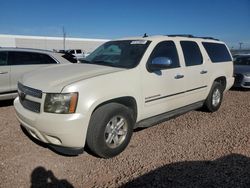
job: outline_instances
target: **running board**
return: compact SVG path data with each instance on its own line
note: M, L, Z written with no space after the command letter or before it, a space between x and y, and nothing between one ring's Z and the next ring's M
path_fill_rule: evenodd
M134 128L144 128L152 126L163 122L181 115L193 110L197 109L202 107L204 103L204 101L200 101L177 109L161 114L153 117L142 120L137 123L136 124Z

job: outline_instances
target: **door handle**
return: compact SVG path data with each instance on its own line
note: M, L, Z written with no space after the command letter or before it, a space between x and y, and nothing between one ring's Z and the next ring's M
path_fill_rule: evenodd
M178 74L175 76L175 79L179 79L184 78L184 75Z
M0 72L0 74L7 74L9 72Z
M209 71L206 70L203 70L199 73L201 74L205 74Z

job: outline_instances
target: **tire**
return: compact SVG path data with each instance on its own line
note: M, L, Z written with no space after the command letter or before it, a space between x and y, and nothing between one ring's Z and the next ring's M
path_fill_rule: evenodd
M131 138L133 131L133 127L134 123L133 116L131 110L127 107L123 105L116 103L110 103L102 106L96 109L93 113L91 117L88 129L87 136L87 146L94 154L103 158L110 158L115 156L121 153L127 146Z
M222 85L218 82L214 82L212 86L209 94L204 104L205 109L210 112L214 112L218 110L220 107L222 102L223 96L223 89Z

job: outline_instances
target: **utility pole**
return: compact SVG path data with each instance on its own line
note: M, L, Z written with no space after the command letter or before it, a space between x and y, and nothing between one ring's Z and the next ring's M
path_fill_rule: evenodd
M66 32L64 28L64 26L62 27L63 37L63 49L65 52L65 48L66 36Z
M242 48L243 42L239 42L239 50L243 49Z

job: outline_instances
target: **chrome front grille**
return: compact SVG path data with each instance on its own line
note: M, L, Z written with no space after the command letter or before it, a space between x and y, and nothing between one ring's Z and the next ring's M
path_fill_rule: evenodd
M39 90L25 86L18 82L18 89L28 95L38 98L42 98L42 92L43 91Z
M40 110L41 104L37 102L31 101L26 99L22 100L20 98L20 101L24 108L25 108L31 111L38 113L40 113Z
M42 91L40 90L35 89L25 86L20 83L18 83L18 93L20 102L24 108L28 109L29 110L38 113L40 113L41 104L38 102L27 99L27 95L37 98L41 99L42 97Z

